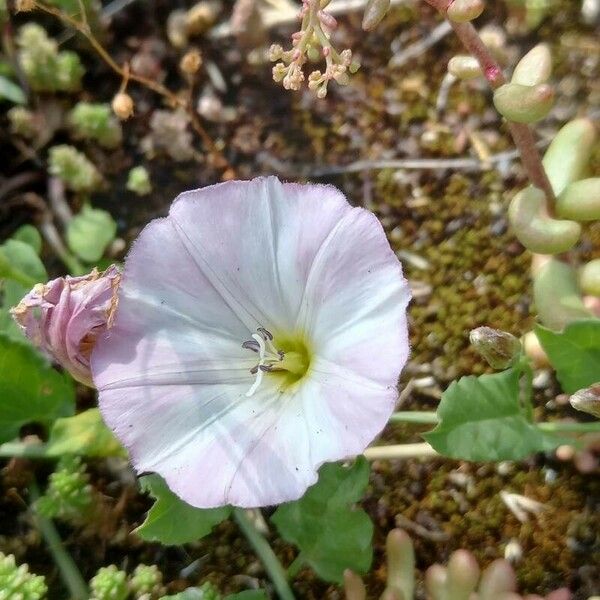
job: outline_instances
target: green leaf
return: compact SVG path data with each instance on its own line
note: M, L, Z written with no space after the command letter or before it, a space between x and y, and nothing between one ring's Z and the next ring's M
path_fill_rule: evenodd
M67 243L72 251L79 257L89 263L94 263L102 257L104 252L115 236L117 227L115 222L107 211L93 208L86 204L80 212L70 222L66 232Z
M21 426L31 422L39 422L48 424L58 418L73 415L75 395L72 379L56 371L30 345L12 340L4 334L0 334L0 443L12 440L17 436Z
M320 469L318 483L311 487L301 499L279 506L272 519L283 538L297 546L305 563L309 564L321 578L329 581L342 583L345 568L360 573L366 573L371 566L373 524L365 511L353 505L361 499L368 482L369 474L369 466L365 458L361 457L350 467L345 467L338 464L326 464Z
M24 286L30 288L37 283L43 282L47 282L47 274L44 266L37 253L29 243L16 239L10 239L0 246L0 277L13 280Z
M48 456L60 456L68 454L74 454L92 457L127 456L127 453L104 423L97 408L92 408L71 417L62 418L55 421L50 432L47 451Z
M556 332L539 325L535 327L535 332L552 365L556 370L558 379L565 393L572 393L600 382L600 319L587 319L573 322L567 325L562 333Z
M519 381L522 372L520 367L514 367L500 373L463 377L451 384L443 394L437 412L440 421L434 430L424 435L425 439L441 454L448 457L474 461L520 460L535 452L552 450L565 440L540 430L531 420L529 397L525 403L521 403Z
M201 509L193 507L178 498L168 487L162 478L155 474L141 477L142 489L152 495L156 501L149 511L143 524L134 531L145 541L157 541L167 545L177 545L195 541L209 534L213 527L229 517L231 510L229 506L213 509Z
M23 242L31 246L38 255L40 254L42 247L42 239L40 234L36 227L27 224L20 227L11 237L15 240Z
M0 332L4 333L11 339L30 343L14 320L10 313L10 309L18 304L30 289L12 280L3 280L1 285L2 291L2 302L0 308Z
M4 99L16 104L26 104L26 98L22 89L15 83L3 75L0 75L0 100Z

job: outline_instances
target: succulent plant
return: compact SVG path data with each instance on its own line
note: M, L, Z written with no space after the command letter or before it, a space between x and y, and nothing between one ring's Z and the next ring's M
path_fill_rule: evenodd
M64 456L59 462L56 469L50 476L48 486L44 495L37 500L36 509L43 515L50 518L57 518L76 523L81 521L91 506L93 500L92 488L88 482L89 478L84 465L79 457Z
M140 196L149 194L152 190L149 174L146 168L142 166L138 166L131 169L128 174L128 178L126 186L129 191L131 191Z
M0 600L40 600L46 596L47 588L44 577L29 573L28 565L24 564L18 566L15 561L14 555L6 555L0 552Z
M102 146L110 149L118 147L122 140L122 130L120 122L113 113L109 104L97 103L79 102L70 112L68 118L69 125L76 139L93 140L98 142Z
M19 29L17 40L17 44L19 48L19 60L22 68L33 90L43 92L55 92L59 91L72 92L80 89L82 76L85 72L78 55L74 52L66 50L58 52L58 43L49 37L43 27L33 22L28 22Z
M90 589L91 593L90 600L125 600L129 595L129 591L127 583L127 576L125 572L120 570L114 565L110 565L107 567L103 567L99 569L94 577L90 581Z
M466 550L461 549L452 553L446 566L435 564L428 568L425 575L425 587L429 600L497 600L501 598L508 600L519 600L523 598L516 593L516 575L510 563L504 559L495 560L482 573L474 555ZM399 529L393 529L388 535L386 543L387 571L387 584L380 600L413 600L415 587L415 561L413 544L407 533ZM359 576L349 570L344 573L346 600L366 600L367 592L364 584ZM570 600L571 594L567 589L559 589L545 597L554 600ZM542 600L540 596L530 596L528 600Z
M62 180L67 187L76 192L90 192L101 182L101 177L95 166L87 157L72 146L66 145L58 145L49 149L49 172Z
M162 582L163 578L162 574L156 565L150 565L140 564L135 569L129 580L129 587L131 591L136 599L150 599L159 598L163 591L163 587Z

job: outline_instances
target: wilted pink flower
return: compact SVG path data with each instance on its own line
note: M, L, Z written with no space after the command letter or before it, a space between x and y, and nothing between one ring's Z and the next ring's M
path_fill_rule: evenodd
M66 369L76 380L93 387L90 369L90 356L97 336L107 328L116 307L116 291L119 285L120 273L114 265L102 273L95 269L87 276L57 278L45 284L37 284L11 312L14 318L26 335L33 343Z
M94 379L100 393L100 407L105 420L126 447L138 472L158 472L184 501L200 508L229 504L246 507L269 505L296 499L315 481L320 464L360 454L386 424L397 398L397 381L408 355L406 311L410 290L376 216L360 208L352 208L338 190L329 186L281 184L275 177L245 182L229 182L182 194L173 204L168 217L154 221L144 229L126 260L115 324L98 341L92 356Z

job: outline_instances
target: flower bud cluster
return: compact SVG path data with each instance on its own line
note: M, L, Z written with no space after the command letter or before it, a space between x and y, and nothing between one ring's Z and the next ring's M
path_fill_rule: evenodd
M349 75L357 71L360 65L352 56L352 51L348 49L338 52L331 43L330 38L337 25L336 19L324 10L327 0L303 0L303 6L300 15L302 22L301 29L292 35L292 50L284 50L282 46L275 44L269 49L269 59L274 62L278 61L273 68L273 79L277 82L281 82L284 88L290 90L299 90L305 80L304 65L309 62L317 62L322 57L325 61L325 71L315 70L308 75L308 87L320 98L325 98L330 80L334 80L341 85L346 85L350 82Z
M94 577L90 581L90 591L91 593L90 600L125 600L129 595L129 591L127 583L127 574L123 571L119 570L114 564L107 567L103 567L99 569Z

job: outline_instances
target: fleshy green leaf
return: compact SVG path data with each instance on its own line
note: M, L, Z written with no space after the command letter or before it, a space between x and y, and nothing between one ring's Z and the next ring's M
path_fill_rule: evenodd
M66 239L71 250L80 258L89 263L94 263L101 258L105 250L115 237L117 227L115 222L108 212L85 205L80 212L70 222L66 232Z
M72 417L62 418L55 421L50 432L47 451L48 456L61 456L67 454L74 454L92 457L127 456L126 452L109 429L105 425L97 408L91 408Z
M24 94L22 89L15 83L3 75L0 75L0 100L5 99L15 104L25 104L26 100L25 94Z
M369 466L366 460L361 457L350 467L344 467L338 464L326 464L320 470L318 483L311 487L300 500L281 505L274 514L272 519L283 538L297 546L305 563L309 564L322 579L338 583L342 581L344 569L350 569L359 573L365 573L371 565L373 524L365 511L353 505L361 499L368 482Z
M535 452L551 450L565 441L552 434L543 432L531 421L529 403L522 404L519 389L520 368L514 367L500 373L463 377L452 383L444 393L437 412L440 421L434 430L424 435L425 439L441 454L448 457L475 461L519 460Z
M535 327L535 332L555 371L563 389L566 393L573 393L600 381L600 319L586 319L568 324L562 332L556 332L539 325Z
M40 254L42 247L42 239L40 234L36 227L27 224L20 227L11 237L16 240L23 242L31 246L38 255Z
M60 417L73 415L75 397L74 388L71 378L56 371L31 347L24 343L12 340L4 334L0 334L0 443L9 441L17 436L21 426L31 422L39 422L48 424Z
M134 531L145 541L157 541L167 545L177 545L195 541L209 534L213 527L229 517L231 510L229 506L213 509L201 509L190 506L175 495L160 476L153 474L141 478L142 489L154 497L156 501L149 511L143 524Z

